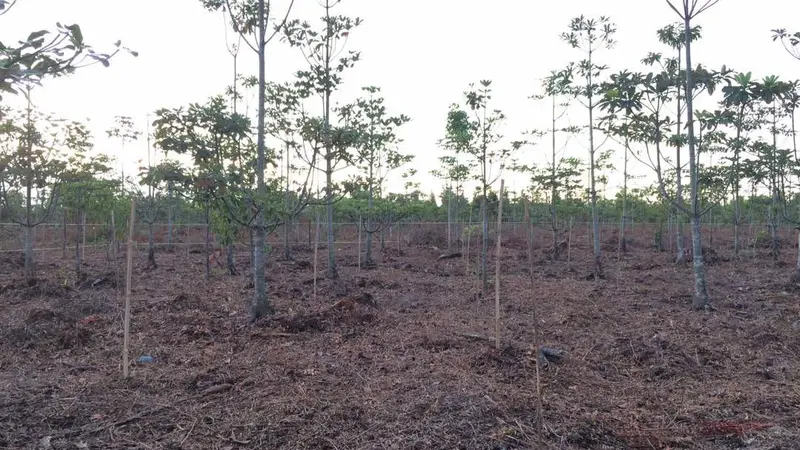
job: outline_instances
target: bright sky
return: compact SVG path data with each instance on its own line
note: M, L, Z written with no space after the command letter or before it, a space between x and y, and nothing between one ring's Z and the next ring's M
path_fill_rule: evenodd
M415 167L424 192L440 186L427 172L438 165L436 140L443 136L446 113L450 103L461 102L470 82L493 79L494 108L502 109L509 118L503 132L510 139L518 139L522 130L548 127L549 111L546 103L529 100L528 96L539 91L541 78L583 55L558 39L572 17L608 15L618 26L616 49L598 53L598 62L608 64L612 71L641 68L639 62L649 51L670 52L656 40L655 31L677 19L664 0L571 0L545 3L526 0L342 0L335 13L361 17L365 22L351 34L347 48L362 51L362 60L344 75L344 84L333 100L347 103L359 95L361 86L380 85L391 113L409 115L413 120L402 129L403 150L416 155ZM131 115L144 127L146 115L157 109L204 101L210 96L222 93L232 80L232 60L226 48L226 27L221 14L206 12L198 0L20 0L15 9L1 19L0 40L10 42L26 37L31 30L53 27L55 22L80 24L86 40L101 51L117 40L139 52L138 58L120 54L110 68L94 67L85 69L67 79L51 81L35 95L35 103L44 110L71 119L89 118L96 137L96 147L125 161L126 172L146 155L144 143L129 147L127 155L120 155L119 145L104 136L115 115ZM800 29L800 3L786 0L722 0L695 22L704 28L704 39L694 46L694 61L716 69L724 64L733 69L754 72L755 77L776 73L786 80L800 77L800 62L786 54L780 44L771 42L771 28ZM268 47L267 78L287 82L304 63L298 52L277 40ZM323 12L316 0L297 0L292 16L316 22ZM257 73L256 55L246 46L240 59L240 71L248 75ZM538 155L549 150L545 141L521 157L527 160L542 160ZM587 151L574 138L567 153L583 157ZM583 124L585 113L576 109L570 113L571 124ZM522 179L506 176L508 188L522 189ZM615 190L622 177L617 175L609 188ZM287 0L274 1L276 10L287 4ZM391 185L400 187L398 171ZM615 164L621 169L621 154Z

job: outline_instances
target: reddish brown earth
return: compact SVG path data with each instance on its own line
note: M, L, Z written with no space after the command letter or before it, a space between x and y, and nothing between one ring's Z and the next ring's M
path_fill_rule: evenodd
M790 283L792 248L776 264L761 249L733 263L717 238L717 255L707 267L713 312L691 312L691 264L675 266L670 255L647 247L652 238L642 231L621 261L613 251L605 255L606 278L596 283L587 279L590 256L585 232L576 236L572 262L551 262L537 243L534 258L534 283L531 287L524 242L513 236L505 240L502 268L502 350L496 351L492 342L471 339L464 334L494 335L494 291L482 299L461 258L438 262L440 238L429 233L410 233L408 240L378 256L378 269L358 271L353 247L340 249L340 281L320 280L318 297L313 298L311 252L299 245L294 263L271 261L267 276L276 316L250 324L248 310L252 290L245 276L228 277L216 266L211 281L203 281L203 255L181 251L157 254L159 269L144 272L146 252L135 255L131 358L151 354L156 362L133 365L130 380L121 379L122 301L102 248L87 257L88 280L75 284L71 261L48 255L40 263L37 281L28 283L21 277L20 254L0 254L0 448L105 449L384 449L493 448L800 449L800 290ZM543 344L567 353L541 370L545 430L538 444L535 425L536 395L532 311L538 301ZM346 302L369 293L375 302ZM238 257L243 274L248 269L246 252ZM609 233L607 249L615 248Z

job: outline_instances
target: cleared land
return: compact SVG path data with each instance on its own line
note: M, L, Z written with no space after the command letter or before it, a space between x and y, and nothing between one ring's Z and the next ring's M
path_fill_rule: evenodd
M135 257L131 356L153 355L155 362L134 364L131 380L120 379L122 299L103 249L87 254L86 281L74 282L72 260L48 255L39 264L39 279L28 284L21 276L21 254L0 254L0 448L68 448L217 449L272 448L302 449L561 448L800 449L800 289L789 281L794 253L788 235L782 261L774 263L764 249L749 250L740 261L732 261L723 232L717 232L707 274L715 312L691 312L691 263L675 266L672 255L651 249L652 231L641 227L634 234L629 254L618 259L613 233L607 233L606 280L590 281L586 231L574 233L571 264L550 261L537 241L533 264L535 284L531 287L525 242L511 234L503 241L502 278L503 349L497 352L491 342L467 338L465 333L493 336L494 291L482 299L460 259L440 261L441 235L430 232L410 232L399 253L393 241L377 258L378 268L358 271L353 246L340 249L340 281L319 280L319 295L314 299L310 248L298 244L294 262L269 261L268 276L276 316L252 325L247 312L252 288L246 276L228 277L216 266L211 281L204 282L202 253L158 252L159 269L145 272L145 251ZM542 370L544 443L536 444L532 299L538 300L543 344L568 352ZM245 256L238 257L242 274L250 270Z

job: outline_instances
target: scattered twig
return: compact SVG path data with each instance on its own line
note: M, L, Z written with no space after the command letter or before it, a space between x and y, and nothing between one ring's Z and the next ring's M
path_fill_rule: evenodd
M199 419L195 418L190 428L186 434L180 442L179 446L182 446L186 440L187 440L194 429Z

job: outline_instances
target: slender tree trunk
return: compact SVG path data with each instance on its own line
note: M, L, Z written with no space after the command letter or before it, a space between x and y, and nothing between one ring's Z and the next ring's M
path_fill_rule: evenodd
M589 122L589 137L590 159L590 191L592 215L593 244L594 262L594 279L599 280L602 275L602 265L601 254L600 235L599 212L597 202L597 196L595 170L595 154L593 124L593 98L589 90L588 102ZM591 77L590 79L590 87L591 85Z
M83 258L83 254L85 253L86 241L86 213L85 208L82 212L81 217L81 250L82 260Z
M263 201L267 193L266 185L264 179L264 172L266 168L265 119L266 74L265 67L266 23L265 0L258 0L258 25L259 37L256 43L258 47L258 69L259 73L258 88L257 166L257 188L259 199ZM254 319L270 314L272 310L267 293L267 285L265 277L265 265L264 250L266 242L266 222L263 205L257 205L255 240L253 249L254 271L253 269L255 300L253 315Z
M368 197L368 209L369 213L366 220L366 248L365 253L364 266L368 268L374 266L373 256L372 255L373 241L374 225L372 220L374 205L374 191L371 181L370 183ZM359 229L363 228L363 222L359 221ZM372 168L370 168L370 179L372 179Z
M151 220L148 225L148 267L152 269L157 269L157 264L155 258L155 253L154 230L154 220Z
M800 229L798 229L798 239L797 250L796 265L795 270L796 268L796 273L800 278Z
M167 224L167 251L171 252L173 249L173 244L172 240L173 232L173 182L169 181L168 185L168 189Z
M286 175L285 210L286 218L284 224L284 260L289 261L292 259L290 242L290 233L293 220L291 212L291 180L290 176L291 166L291 158L290 153L291 149L289 144L287 141L286 148Z
M769 212L771 241L770 245L772 257L774 261L778 260L779 254L778 221L778 187L776 161L778 157L777 151L777 107L773 103L773 144L772 148L774 153L770 159L770 178L771 200ZM775 102L779 101L776 98Z
M628 154L630 150L629 145L627 128L625 133L624 158L623 179L622 200L622 213L619 238L619 252L622 254L627 252L626 231L626 226L628 219L627 202L628 204L627 193L628 171ZM626 125L628 121L626 116Z
M686 98L690 178L691 213L692 225L693 265L695 280L695 293L692 305L694 309L704 309L708 307L709 301L703 257L701 226L701 212L699 202L699 169L697 165L694 133L693 106L692 92L694 87L691 60L691 32L690 17L687 10L684 22L685 30L686 62Z
M333 171L333 158L335 157L333 149L330 130L331 98L331 90L328 86L325 91L324 100L324 126L326 153L326 185L325 189L326 195L327 231L328 261L327 277L331 279L338 279L338 272L336 262L336 248L334 244L334 216L333 193L333 183L332 179ZM326 76L330 76L331 70L330 65L332 56L332 51L329 38L325 36L324 41L325 51L324 72ZM326 20L330 21L330 3L326 0L325 6L326 16Z
M239 274L236 269L235 260L235 254L236 248L235 244L232 242L227 245L227 266L228 272L230 276L235 276Z
M34 239L34 227L23 225L24 235L24 269L26 278L30 280L34 278L35 274L34 251L34 247L33 243Z
M739 110L736 135L736 146L734 150L732 165L732 173L731 175L733 187L733 211L734 233L734 253L737 257L740 252L741 205L739 200L740 196L739 161L742 143L741 138L741 131L743 124L744 104L742 104Z
M681 263L685 262L685 248L684 244L682 212L679 207L675 207L676 252L676 263ZM676 145L676 203L683 204L682 162L681 157L681 144L679 139ZM677 97L676 132L679 137L682 131L681 124L681 87L679 82L677 85ZM679 68L681 63L681 53L679 49L678 54L678 62ZM690 95L687 94L687 109L688 107Z
M75 221L76 226L77 230L75 237L75 266L76 280L80 280L82 276L82 254L81 237L83 229L83 211L78 209L78 214L76 214Z
M453 239L452 240L453 228L452 200L452 184L448 188L447 211L447 239L448 251L452 251Z
M284 250L284 254L283 256L285 261L289 261L292 259L291 252L290 240L291 224L291 220L287 217L284 223L283 244Z
M205 245L204 249L205 257L205 278L207 282L210 278L210 269L211 247L210 240L211 242L210 221L210 208L209 199L206 197L205 202Z
M62 247L62 257L65 258L67 257L67 251L66 253L67 245L67 225L66 208L62 208L62 230L63 234Z
M556 124L557 120L556 113L556 98L553 94L551 106L551 159L551 207L550 207L553 244L553 251L552 255L553 261L558 261L560 254L558 239L558 219L557 210L558 194L556 154Z
M485 294L488 287L487 255L488 251L488 217L486 193L486 188L484 188L484 194L481 200L482 230L481 262L482 292Z

